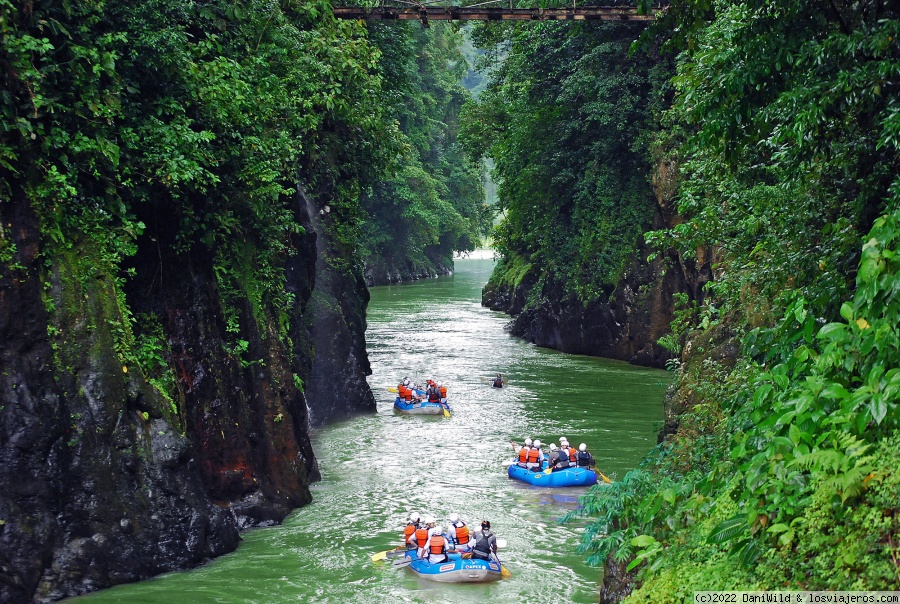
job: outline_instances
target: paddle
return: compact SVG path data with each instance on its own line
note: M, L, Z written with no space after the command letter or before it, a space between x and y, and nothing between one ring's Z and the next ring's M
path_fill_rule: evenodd
M401 560L398 560L393 562L393 566L398 568L407 566L414 560L410 557L406 557Z
M389 387L387 388L388 392L397 393L398 393L398 388L394 387Z
M371 556L372 562L377 562L385 559L395 552L404 552L405 548L398 547L391 550L387 550L379 552Z
M494 557L501 568L501 578L511 578L512 574L502 563L499 558L495 550L493 553Z
M444 417L448 418L452 416L451 415L449 408L449 404L444 403L446 404L442 404Z

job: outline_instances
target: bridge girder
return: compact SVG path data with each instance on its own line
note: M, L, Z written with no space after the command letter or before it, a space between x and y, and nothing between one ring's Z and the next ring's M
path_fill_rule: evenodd
M451 20L463 21L478 20L490 21L551 20L574 20L631 21L652 21L659 10L654 10L649 14L638 14L636 7L630 6L539 8L523 8L488 6L497 2L483 3L466 6L448 6L407 2L400 4L383 3L376 7L344 6L333 8L335 17L345 19L380 20L420 20L427 26L428 21Z

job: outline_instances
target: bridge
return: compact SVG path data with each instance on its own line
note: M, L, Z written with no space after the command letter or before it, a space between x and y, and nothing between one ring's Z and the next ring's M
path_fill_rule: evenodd
M570 6L567 2L541 0L542 7L523 8L515 6L513 0L474 0L451 5L445 0L380 0L365 6L335 6L333 10L335 17L343 19L370 20L419 20L427 27L429 21L472 21L476 20L487 21L553 20L648 21L654 20L663 7L661 3L640 2L645 8L640 9L632 3L602 6L577 6L573 0ZM547 3L556 5L547 7Z

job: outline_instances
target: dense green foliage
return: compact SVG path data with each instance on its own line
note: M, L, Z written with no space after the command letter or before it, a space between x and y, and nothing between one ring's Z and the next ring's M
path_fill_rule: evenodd
M365 196L363 203L367 211L365 230L366 257L370 263L382 261L394 266L415 269L437 265L450 265L453 252L474 249L489 227L491 215L484 203L481 164L467 159L457 141L459 111L467 95L461 83L469 68L460 50L464 40L458 28L445 22L426 29L415 23L374 23L369 26L371 40L382 52L379 68L384 84L382 99L388 114L398 120L405 145L396 160L390 176L373 187Z
M667 38L669 47L679 51L675 102L657 142L680 165L679 210L685 222L669 230L647 235L650 240L688 256L700 249L714 249L716 280L708 287L714 316L709 333L695 332L685 349L674 392L690 405L677 430L642 467L609 490L595 492L585 499L584 514L593 518L582 546L598 563L608 556L638 572L643 585L629 601L679 602L696 589L885 589L900 586L900 502L896 500L900 410L900 267L897 263L900 231L900 13L878 0L853 4L792 1L765 3L725 0L717 2L676 2L654 35ZM735 365L722 364L709 351L730 334L741 342L743 354Z
M160 359L165 349L153 318L138 326L122 291L135 268L127 269L127 259L142 246L164 245L186 257L199 253L212 257L226 328L236 357L246 352L247 342L240 339L241 321L249 320L234 307L238 298L251 301L252 319L283 340L287 337L287 310L295 301L284 287L283 263L295 252L293 238L303 232L296 209L297 187L331 204L335 239L351 249L358 237L360 188L376 180L400 147L399 137L382 110L376 66L378 55L360 24L335 21L325 1L177 3L150 0L126 3L0 2L0 79L0 196L4 204L29 203L39 222L47 269L70 249L76 256L62 276L64 280L106 279L119 301L116 348L124 365L138 364L163 383ZM12 257L8 237L0 251L8 262ZM140 235L149 226L154 238Z
M493 158L501 208L507 213L494 233L494 246L506 259L494 274L494 280L505 280L504 269L529 263L541 278L535 292L548 285L560 285L564 292L588 301L609 293L621 278L654 214L649 177L648 135L664 100L666 65L643 55L627 57L628 47L641 30L631 24L530 23L512 28L488 25L474 31L478 45L496 50L484 56L487 62L500 55L506 58L491 72L491 83L476 102L464 107L463 139L473 153Z

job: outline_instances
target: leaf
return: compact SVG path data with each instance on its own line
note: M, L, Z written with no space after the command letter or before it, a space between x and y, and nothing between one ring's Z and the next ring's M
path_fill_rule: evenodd
M707 543L712 544L718 544L726 542L745 531L748 527L746 514L740 514L722 522L712 529L707 538Z
M817 338L822 339L828 339L835 340L845 335L847 330L847 325L842 323L828 323L821 328L817 334Z
M845 302L841 306L840 310L840 314L844 319L848 321L852 321L853 316L853 312L851 304Z
M657 541L653 536L647 535L640 535L631 539L631 545L634 547L645 548L657 542Z
M775 534L784 532L790 530L790 525L783 523L774 524L767 529L767 532Z
M666 502L670 504L674 504L676 499L676 494L674 490L669 487L661 492L662 499Z
M740 551L739 557L744 566L750 567L756 563L763 551L759 541L756 539L752 539L742 547Z
M802 437L802 431L794 424L789 425L789 437L793 444L796 445L800 444Z

